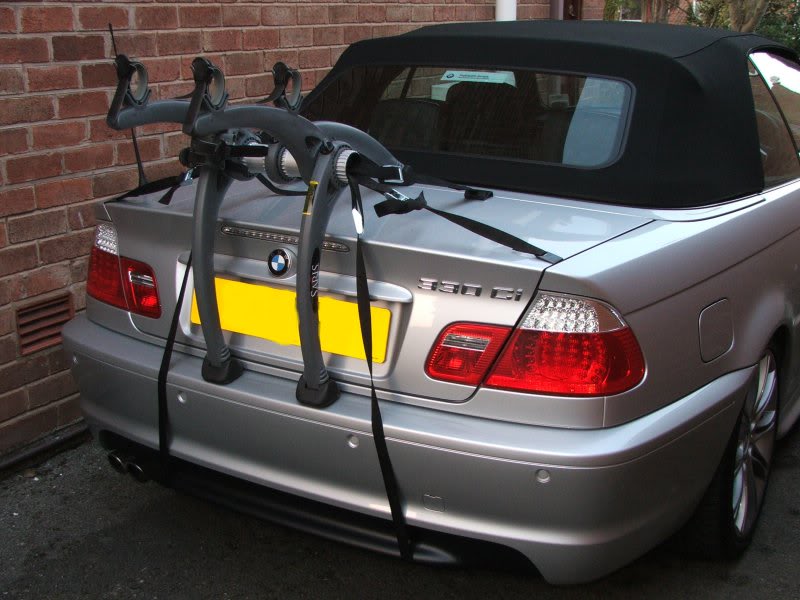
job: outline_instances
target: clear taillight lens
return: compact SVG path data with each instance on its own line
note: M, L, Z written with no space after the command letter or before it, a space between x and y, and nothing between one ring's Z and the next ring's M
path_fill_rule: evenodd
M485 381L485 386L534 393L580 396L593 396L618 394L634 387L642 380L645 372L644 359L637 341L631 330L613 308L602 302L586 298L540 292Z
M156 318L160 317L161 311L155 275L149 265L126 257L120 257L116 230L109 224L99 224L95 231L95 240L91 251L87 284L87 294L100 301L147 317Z

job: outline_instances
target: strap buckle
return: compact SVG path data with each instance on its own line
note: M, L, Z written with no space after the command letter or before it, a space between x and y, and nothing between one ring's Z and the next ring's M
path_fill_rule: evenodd
M383 178L381 179L383 183L401 185L403 185L405 182L403 174L403 166L399 165L384 165L383 168L388 169L396 169L397 173L397 176L392 178Z

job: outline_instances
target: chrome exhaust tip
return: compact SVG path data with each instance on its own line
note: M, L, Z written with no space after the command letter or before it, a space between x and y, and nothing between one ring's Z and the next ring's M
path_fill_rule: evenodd
M128 461L128 458L116 451L108 452L107 458L112 468L116 471L120 473L127 473L128 471L127 465Z
M128 462L126 466L127 466L127 472L130 473L133 478L140 483L145 483L150 479L146 472L142 467L142 466L135 462Z

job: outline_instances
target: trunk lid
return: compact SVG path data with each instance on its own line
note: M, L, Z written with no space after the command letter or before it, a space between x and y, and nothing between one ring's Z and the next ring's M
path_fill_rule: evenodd
M534 294L542 273L548 263L488 241L425 210L378 219L371 207L383 197L364 189L366 262L373 304L387 317L385 355L374 367L376 387L398 394L428 397L456 402L468 399L475 387L435 381L424 375L425 360L442 329L453 322L466 321L515 326ZM219 278L255 285L244 289L255 292L253 299L232 308L221 301L220 314L232 312L244 324L240 330L255 331L253 322L269 329L292 329L293 294L297 275L293 266L304 198L271 196L258 182L235 183L222 205L215 244L215 269ZM431 187L402 188L409 197L424 189L429 205L475 219L519 237L565 259L650 221L646 216L600 208L590 204L501 192L487 201L464 201L462 193ZM163 312L160 320L131 315L134 325L145 334L165 339L190 247L194 186L180 187L168 208L156 202L158 196L106 204L106 209L118 231L121 254L150 264L156 273ZM355 237L349 194L345 189L332 214L321 259L320 296L336 300L339 307L355 309ZM232 350L256 368L297 378L303 367L300 348L279 334L269 339L243 333L225 333ZM337 350L324 355L330 374L341 383L368 384L365 360L342 354L336 342L360 346L358 322L340 321L327 333ZM191 321L192 278L182 310L178 341L201 349L204 344L200 326ZM269 259L279 249L290 261L288 272L279 278L269 270ZM263 285L270 289L267 296L259 295ZM323 323L320 337L327 336Z

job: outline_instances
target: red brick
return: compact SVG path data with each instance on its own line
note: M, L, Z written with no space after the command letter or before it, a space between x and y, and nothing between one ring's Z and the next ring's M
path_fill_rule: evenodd
M264 58L262 53L256 52L250 52L248 53L232 53L227 56L225 62L225 71L226 75L259 74L264 72Z
M149 138L137 138L138 143L141 156L144 162L152 161L161 158L161 143L159 138L155 137ZM117 156L117 160L115 164L120 165L132 164L136 162L132 141L121 141L116 144Z
M45 62L49 61L49 52L46 38L40 37L13 37L13 38L0 38L0 63L41 62Z
M9 68L0 68L0 95L18 94L24 92L24 81L22 68L11 67Z
M8 179L10 183L18 183L51 177L62 174L62 155L59 153L49 153L30 156L26 156L18 158L8 158L6 165L6 171Z
M269 73L264 75L252 76L247 78L246 83L246 94L248 97L261 96L267 96L272 90L274 86L273 78Z
M334 65L343 53L347 46L339 46L341 47L332 48L330 49L331 57L331 65Z
M202 37L201 32L197 31L180 32L158 33L158 55L167 55L197 53L201 51L202 45Z
M0 367L0 394L4 394L12 390L22 387L28 383L49 376L49 369L47 356L41 355L34 355Z
M314 46L323 46L338 45L343 43L344 37L343 28L336 26L332 27L319 27L314 29Z
M35 209L34 187L24 187L9 190L0 188L0 218L31 211Z
M0 427L0 453L4 453L34 441L55 430L58 425L58 407L52 405L31 413L27 413L4 422Z
M52 375L61 371L68 370L71 366L71 362L61 348L53 348L42 351L42 355L46 358L48 366L48 373Z
M135 24L137 29L148 30L178 29L178 12L176 7L172 6L148 6L146 7L137 7L135 10Z
M44 209L82 201L91 198L91 182L86 178L80 178L76 179L69 179L44 183L40 183L35 186L35 193L37 208Z
M289 47L311 46L313 43L313 28L285 28L280 30L280 46L284 48Z
M80 87L77 66L68 66L49 67L29 67L27 70L29 91L35 92L37 91L62 90Z
M26 390L22 389L18 389L6 394L0 395L0 422L6 421L26 411L28 407L28 398ZM5 339L11 339L15 348L16 344L10 336Z
M92 64L87 64L81 65L81 78L83 83L82 88L84 89L115 86L117 82L116 70L112 62L106 61Z
M217 26L221 25L221 10L219 6L183 6L179 8L180 26L185 28L190 27L202 27Z
M283 62L287 65L292 66L296 66L298 63L298 55L299 51L295 49L282 49L278 50L268 51L264 53L265 59L265 63L267 66L267 71L270 71L274 64L278 62ZM270 76L270 82L272 82L271 74ZM270 90L271 92L272 87L271 85Z
M60 32L73 31L74 27L73 22L73 12L70 7L66 7L44 6L46 7L25 7L21 9L21 31L25 33Z
M324 6L298 6L297 21L298 25L326 24L329 22L328 9Z
M0 364L5 364L13 361L19 358L19 353L17 340L17 336L6 336L4 337L0 337ZM1 396L0 398L0 421L4 420L3 415L3 401Z
M358 10L358 21L364 23L374 22L372 23L383 22L386 20L386 7L379 5L359 5Z
M400 31L400 25L395 23L391 24L377 24L373 27L372 36L376 38L379 37L384 37L396 35L399 35Z
M414 6L412 10L412 21L417 22L432 22L434 19L434 8L431 6Z
M140 58L157 55L157 33L150 33L138 32L135 33L115 35L118 51L131 57L135 57Z
M357 22L358 18L358 8L354 5L342 4L344 5L333 5L329 7L329 18L331 23L343 24L346 23L348 24Z
M405 5L400 5L398 6L390 6L386 8L386 20L393 22L406 22L411 21L412 7Z
M14 128L12 129L4 129L0 130L0 156L8 154L14 154L27 151L29 147L28 142L28 129L24 128Z
M328 48L314 48L301 50L299 54L299 69L305 69L317 67L330 67L330 53Z
M5 335L14 331L15 329L15 319L12 307L8 307L0 310L0 335Z
M18 301L56 290L60 290L70 284L70 271L68 265L61 263L22 273L7 279L11 301ZM0 382L0 388L2 388L2 382Z
M78 9L78 18L81 30L103 30L107 31L109 22L113 26L116 36L116 30L123 29L128 29L130 25L130 19L128 9L121 7L100 6L102 7L82 7Z
M15 33L17 30L15 14L13 9L9 7L0 7L0 32L5 33Z
M187 81L178 83L162 84L158 85L158 97L163 98L176 98L191 93L194 88L193 83ZM145 126L141 128L142 132L150 134L159 133L163 133L167 131L179 130L181 127L172 127L157 124Z
M107 113L109 107L110 101L108 93L104 91L90 91L86 92L78 92L58 97L58 113L60 118L70 118L84 116L90 116L101 115Z
M128 170L116 170L112 172L96 175L93 178L92 184L94 197L97 198L118 194L132 189L136 186L138 179L138 175L136 169Z
M241 76L239 77L230 77L226 78L226 89L229 95L229 101L233 102L244 98L246 87L245 81L246 77Z
M56 405L58 417L58 427L63 427L81 420L83 416L80 406L80 396L77 394L76 394L59 402Z
M184 167L178 162L177 158L175 158L170 160L158 163L148 165L148 176L152 181L164 177L176 175L184 171Z
M0 221L0 248L5 248L8 244L7 230L5 222Z
M87 202L87 203L69 207L67 211L68 213L68 222L70 230L79 230L89 227L93 227L96 223L94 209L96 202Z
M152 59L147 61L148 76L151 83L156 83L169 81L173 81L180 78L181 74L181 62L179 57L171 57L170 58Z
M67 227L66 214L62 209L57 211L39 212L29 215L11 218L7 222L9 240L14 244L46 237L65 232Z
M81 407L81 395L77 393L60 401L55 405L58 412L58 428L60 429L70 425L75 424L83 420L84 416Z
M127 131L119 131L112 129L107 125L105 117L103 117L89 120L90 134L90 141L97 142L119 139L125 139L129 135Z
M85 121L71 121L67 122L59 122L52 124L35 126L32 128L33 138L33 145L37 150L76 145L87 139L87 127Z
M367 39L372 37L372 26L366 25L357 25L353 26L344 27L344 43L350 44L363 39Z
M86 146L72 150L68 150L63 152L64 162L64 173L72 173L90 171L111 166L114 160L113 147L111 144L94 144L96 145Z
M85 256L72 261L70 264L71 279L74 284L80 284L85 282L87 278L89 258ZM81 297L76 295L76 299ZM77 310L80 310L76 307Z
M52 38L53 54L54 61L74 61L106 58L108 55L105 45L105 36L99 35L72 35L68 36L55 36Z
M275 29L259 28L257 29L246 29L243 33L243 47L245 50L260 49L260 50L277 48L279 41L279 31Z
M451 6L434 6L434 20L438 22L439 21L453 21L455 18L455 7Z
M25 245L14 245L0 250L0 277L4 277L11 274L35 268L38 264L38 257L35 244L29 244Z
M222 10L222 20L224 26L256 26L260 24L260 9L256 6L224 6Z
M38 121L43 121L51 119L55 114L53 106L53 100L48 96L29 96L25 97L0 99L0 126L18 123L30 123Z
M294 6L271 5L261 9L261 23L264 25L293 25L297 24L297 8Z
M181 150L189 145L189 138L185 135L181 133L174 134L165 135L163 155L170 157L177 156ZM253 79L252 77L247 80Z
M223 29L219 30L203 31L203 51L215 51L236 50L242 48L242 30Z
M43 264L49 264L88 255L93 243L94 235L94 231L89 229L46 240L39 241L39 251L40 259Z

